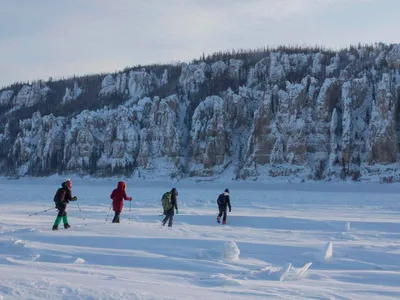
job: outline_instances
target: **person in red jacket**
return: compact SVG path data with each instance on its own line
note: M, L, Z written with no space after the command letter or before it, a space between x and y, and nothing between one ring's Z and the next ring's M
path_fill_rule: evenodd
M114 189L110 196L110 197L113 201L113 210L115 213L115 215L112 221L112 223L120 223L120 215L123 209L123 204L124 206L123 200L125 200L132 201L132 197L128 197L126 194L126 186L125 182L119 181L116 189Z

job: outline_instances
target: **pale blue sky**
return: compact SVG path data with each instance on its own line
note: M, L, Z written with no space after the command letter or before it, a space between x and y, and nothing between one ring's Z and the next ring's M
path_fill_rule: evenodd
M66 77L88 73L111 72L138 64L159 63L167 63L173 61L186 61L199 57L203 52L207 54L220 50L282 45L321 45L338 48L349 44L382 42L389 43L400 43L400 0L145 0L0 0L0 87L18 81Z

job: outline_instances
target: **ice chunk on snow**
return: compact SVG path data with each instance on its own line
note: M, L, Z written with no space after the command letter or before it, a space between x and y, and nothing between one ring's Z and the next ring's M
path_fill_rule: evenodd
M15 240L13 240L15 245L21 245L25 247L26 246L25 242L21 241L23 240L17 239Z
M240 250L235 242L231 241L227 242L220 246L215 249L200 249L196 254L196 258L203 259L218 259L237 260L239 259L240 251Z
M286 263L281 269L281 270L276 273L276 275L279 281L281 281L285 280L285 279L289 273L292 266L292 264L290 263Z
M277 281L292 281L299 280L304 278L309 268L312 264L310 261L300 268L295 268L291 263L287 263L279 269L268 267L262 269L258 271L250 271L250 277L257 279Z
M235 242L231 241L224 243L224 258L228 260L239 260L240 250Z
M333 246L332 242L327 242L329 243L326 243L323 249L318 251L312 252L303 253L302 255L309 257L309 258L314 260L317 262L321 263L330 262L333 256ZM343 234L340 235L336 237L339 239L344 239ZM349 233L345 233L346 235Z
M346 222L345 226L345 230L348 231L352 230L351 229L350 222Z
M312 262L310 262L306 263L302 268L297 269L296 273L297 277L297 279L300 279L304 277L309 268L312 264Z
M75 260L74 263L75 264L84 264L85 262L85 260L81 258L79 258Z
M324 250L324 261L328 261L328 262L332 259L333 255L333 246L332 242L329 242L325 245Z

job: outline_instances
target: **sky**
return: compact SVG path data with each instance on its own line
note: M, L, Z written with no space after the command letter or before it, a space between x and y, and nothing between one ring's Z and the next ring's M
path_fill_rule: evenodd
M377 42L392 43L399 43L400 13L400 0L145 0L34 0L0 0L0 87L17 82L41 79L68 77L78 75L117 71L140 64L163 63L186 61L221 50L242 49L252 49L260 47L272 47L280 45L321 46L332 48L338 48L359 43L370 44Z

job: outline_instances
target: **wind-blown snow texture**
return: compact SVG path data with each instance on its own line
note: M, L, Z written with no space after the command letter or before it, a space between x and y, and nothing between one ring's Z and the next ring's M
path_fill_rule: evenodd
M399 184L385 185L374 183L332 183L264 184L244 182L225 183L219 182L142 182L139 186L135 180L127 180L127 192L133 199L131 213L127 201L121 217L121 225L105 221L110 205L109 195L116 184L116 180L94 180L73 178L73 194L77 196L85 221L76 204L71 202L67 208L72 229L55 231L51 230L56 214L56 209L29 217L27 216L53 206L52 197L60 182L60 178L0 180L0 299L135 299L139 300L206 299L350 299L400 299L400 221ZM160 199L163 192L170 190L173 184L178 190L179 212L171 229L161 226L158 217L161 211ZM216 223L217 210L216 198L226 187L230 188L232 212L228 214L227 226Z
M398 107L400 96L400 45L379 45L372 47L359 47L337 52L284 49L273 51L219 55L189 64L158 66L128 70L119 73L78 78L55 82L37 82L31 85L16 85L0 92L1 134L0 159L4 175L46 175L67 171L75 173L108 176L115 174L125 174L143 178L158 177L182 178L186 176L216 178L222 175L237 179L250 179L281 176L289 176L306 179L339 178L359 179L383 174L381 180L392 181L400 178L396 163L398 159L398 133L400 129Z

